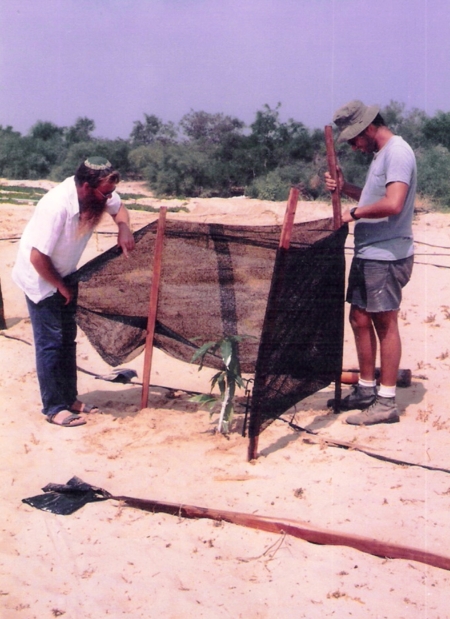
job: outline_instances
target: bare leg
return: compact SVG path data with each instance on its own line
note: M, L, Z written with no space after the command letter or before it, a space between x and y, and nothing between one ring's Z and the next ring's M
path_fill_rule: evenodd
M359 364L361 379L369 381L375 380L375 368L377 348L377 341L371 314L352 304L350 312L350 322L354 335Z
M396 385L401 356L401 342L398 325L398 310L393 311L383 312L372 314L373 323L380 342L381 374L381 383L386 386L394 386Z

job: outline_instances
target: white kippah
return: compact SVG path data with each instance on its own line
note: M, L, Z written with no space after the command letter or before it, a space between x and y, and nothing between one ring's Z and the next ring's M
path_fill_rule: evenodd
M90 157L85 160L84 165L90 169L95 170L104 170L112 167L111 163L104 157L94 156L95 157Z

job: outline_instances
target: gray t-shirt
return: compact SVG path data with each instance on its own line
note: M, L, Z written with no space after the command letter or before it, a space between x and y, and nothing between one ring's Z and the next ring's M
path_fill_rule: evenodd
M410 146L399 136L393 136L380 151L376 153L369 169L364 187L358 205L362 206L372 204L385 196L387 184L399 181L408 185L408 191L402 211L397 215L374 219L361 219L356 222L354 230L355 248L355 256L362 259L379 260L398 260L413 255L414 251L413 246L412 225L417 175L415 155Z

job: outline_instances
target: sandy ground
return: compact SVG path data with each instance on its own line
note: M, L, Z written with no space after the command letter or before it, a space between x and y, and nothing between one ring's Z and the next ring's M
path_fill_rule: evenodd
M3 410L0 423L1 495L0 615L2 619L67 617L71 619L112 617L180 619L241 617L246 619L343 618L447 619L450 615L450 572L415 561L379 558L344 546L318 546L296 538L208 520L189 520L174 516L140 511L113 500L87 505L71 516L58 516L34 509L20 501L36 494L49 482L64 483L74 475L116 494L292 519L316 527L416 547L450 557L450 474L450 452L448 412L450 353L450 216L419 210L414 222L417 256L413 279L405 290L400 322L404 345L402 367L413 370L412 386L397 390L402 422L361 429L343 424L346 413L336 416L325 408L333 386L300 403L284 417L318 434L298 433L279 420L260 435L258 460L247 463L247 439L241 436L242 411L236 415L236 428L228 438L213 433L217 418L198 408L183 390L208 391L211 373L174 360L155 350L153 364L149 408L140 411L141 386L109 383L79 371L79 397L102 407L103 414L90 417L87 425L70 430L46 424L40 412L31 329L23 296L9 277L17 250L17 240L34 207L1 204L1 283L8 329L0 333L0 395ZM223 200L157 201L149 197L147 204L185 204L190 211L168 217L252 224L282 222L285 205L240 199ZM81 370L103 375L110 370L79 331L78 362ZM410 467L376 459L358 451L328 446L324 439L346 442L380 455L414 464ZM116 242L113 235L94 235L83 257L83 263ZM331 214L331 206L299 203L299 220ZM356 360L351 333L346 325L345 366L355 368ZM132 210L132 223L135 230L156 217L152 214ZM142 378L143 356L130 363ZM122 184L121 192L137 192L136 185ZM99 231L114 231L112 223L103 222Z

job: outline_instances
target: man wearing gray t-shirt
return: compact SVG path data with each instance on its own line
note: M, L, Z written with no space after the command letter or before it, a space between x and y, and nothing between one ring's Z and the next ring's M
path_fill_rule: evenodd
M353 425L368 425L398 422L399 417L395 399L396 383L401 355L401 343L398 325L398 314L402 296L402 289L410 279L413 265L413 247L412 224L417 174L414 152L402 138L393 134L385 124L377 106L367 106L355 99L336 111L333 120L340 132L338 141L347 141L354 149L374 156L363 189L347 183L339 169L337 184L327 172L324 181L331 192L338 186L341 193L357 201L358 205L343 211L342 218L344 223L355 222L354 232L355 252L350 271L346 301L351 304L350 321L354 334L360 369L360 378L352 393L341 401L341 410L360 409L362 412L347 417L346 422ZM375 367L378 341L380 348L381 373L379 391L376 390Z

